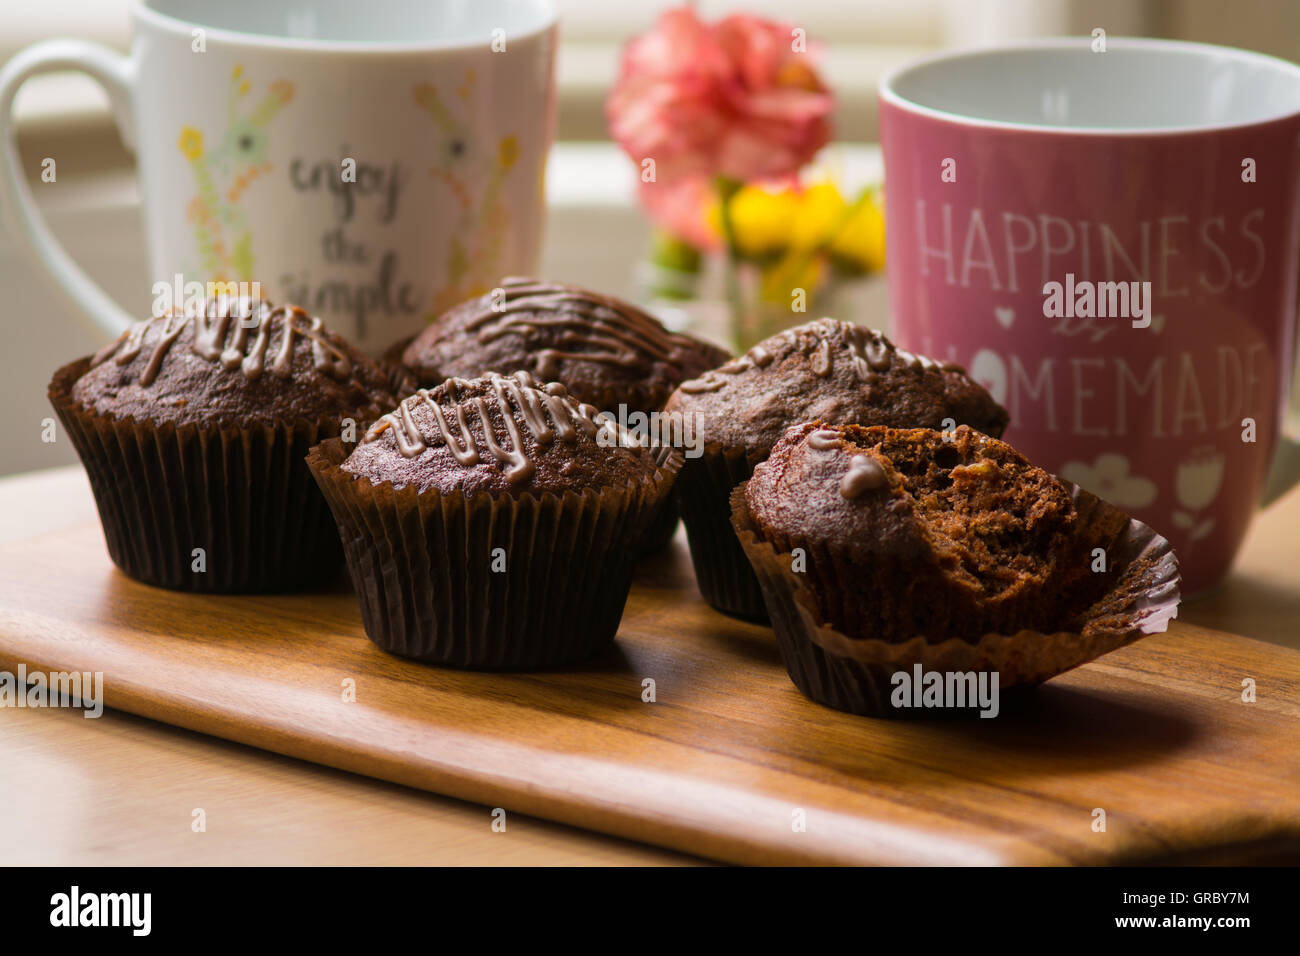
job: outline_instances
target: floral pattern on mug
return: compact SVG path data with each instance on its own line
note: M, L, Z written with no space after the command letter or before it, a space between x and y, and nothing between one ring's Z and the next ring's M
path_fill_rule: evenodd
M429 174L450 189L459 212L460 227L450 239L447 252L448 283L434 294L432 318L459 302L488 292L499 279L503 245L510 226L509 210L502 196L506 180L519 158L520 144L516 134L506 134L494 143L484 143L475 137L473 118L474 71L470 68L448 96L434 83L422 83L413 88L414 99L434 121L441 138Z
M1154 481L1146 477L1130 473L1130 462L1125 455L1117 453L1105 453L1097 457L1092 466L1080 461L1069 461L1061 468L1061 477L1120 507L1127 508L1143 508L1152 504L1157 495L1157 487Z
M1175 510L1172 514L1173 525L1187 532L1190 541L1196 541L1208 535L1214 528L1214 519L1210 517L1198 520L1197 513L1211 505L1217 497L1221 489L1225 475L1225 459L1221 453L1212 448L1201 448L1195 450L1178 464L1175 474L1175 497L1184 510Z
M273 117L294 98L294 85L282 79L271 83L265 96L249 111L240 113L240 103L252 90L242 67L237 65L231 72L225 129L211 150L206 149L203 131L187 124L181 131L177 145L193 170L197 192L187 207L187 220L192 223L202 271L212 281L251 280L254 267L252 239L239 203L253 182L273 169L267 158L269 144L268 128Z

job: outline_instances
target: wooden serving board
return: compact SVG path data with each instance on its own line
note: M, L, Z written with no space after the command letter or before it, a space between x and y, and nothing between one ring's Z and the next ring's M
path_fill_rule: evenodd
M280 753L485 804L738 863L1007 864L1295 861L1300 853L1300 652L1181 624L1052 681L1016 710L993 719L897 721L856 718L805 701L788 681L769 630L716 614L697 596L683 538L641 568L614 651L582 669L541 674L495 675L436 669L386 656L366 640L350 592L284 597L206 597L161 591L129 580L110 564L98 527L92 523L0 548L0 669L103 671L108 706ZM1258 702L1241 701L1242 679L1256 680ZM655 703L642 701L644 679L655 680ZM1097 807L1106 812L1104 833L1094 829ZM355 680L355 702L345 702L343 687Z

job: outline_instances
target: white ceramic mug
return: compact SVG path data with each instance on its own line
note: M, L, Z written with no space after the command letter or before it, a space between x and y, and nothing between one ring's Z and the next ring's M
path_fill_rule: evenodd
M544 166L553 134L556 19L550 0L371 0L310 6L291 0L137 0L132 9L133 43L128 57L80 40L52 40L23 50L0 71L0 192L14 232L76 309L109 335L116 335L168 290L211 281L256 281L269 299L302 305L374 353L415 332L446 307L494 287L500 275L533 273L537 265L544 211ZM37 211L14 145L12 110L17 89L32 75L70 68L88 73L107 89L123 139L138 157L151 274L137 309L124 310L90 279L55 240Z

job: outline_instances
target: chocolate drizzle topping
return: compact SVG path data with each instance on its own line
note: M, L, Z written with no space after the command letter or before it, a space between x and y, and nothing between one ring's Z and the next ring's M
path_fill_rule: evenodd
M839 490L844 499L854 500L866 492L879 489L887 485L887 477L881 465L869 455L857 454L850 459L850 467L840 481Z
M270 367L271 372L280 378L291 375L295 340L300 336L311 341L314 368L340 381L352 373L352 363L346 354L326 337L321 319L295 306L272 307L266 302L221 297L209 300L203 309L192 312L175 312L135 324L92 358L91 368L111 359L119 366L131 363L142 351L147 331L157 323L161 329L138 381L141 386L148 386L155 380L167 355L180 334L191 322L196 325L190 351L207 361L218 362L227 369L239 368L248 379L255 380L263 374L272 333L278 323L284 328Z
M905 367L919 370L940 369L947 371L960 370L959 366L946 362L942 363L897 347L879 332L830 318L822 319L789 329L751 348L748 352L697 378L681 383L681 391L690 395L717 391L726 386L729 377L769 365L778 354L799 353L805 356L814 375L824 378L833 374L835 362L845 353L858 377L865 382L890 369L893 356L897 356ZM837 345L835 338L842 340L842 345Z
M535 471L534 463L527 456L520 427L525 428L539 447L555 442L573 443L582 435L592 437L607 429L612 440L625 447L642 445L644 441L589 404L577 402L560 383L539 384L528 372L521 371L509 376L490 374L475 380L451 378L435 389L421 389L373 424L361 441L374 442L392 429L399 452L409 458L417 456L431 446L445 445L458 464L469 468L487 459L503 470L507 482L513 485L528 479ZM486 397L461 393L479 389L486 382L495 396L505 434L498 437ZM438 430L433 435L421 429L413 415L424 403L429 406ZM477 418L483 436L481 448L470 426L471 415ZM449 416L442 403L446 397L456 404Z
M534 351L535 373L545 380L558 376L561 360L598 362L633 369L650 360L676 365L674 350L695 348L694 343L665 329L656 319L626 303L588 291L527 278L513 277L502 280L501 289L505 296L485 297L485 305L467 319L465 329L476 334L480 344L511 334L522 334L526 339L552 332L556 345Z
M880 463L867 454L855 454L850 458L849 469L842 477L839 486L840 493L846 499L852 500L861 496L864 492L877 490L887 485L887 476ZM805 440L810 449L820 452L836 452L844 443L844 436L837 429L821 427L809 432Z
M832 429L820 428L808 434L807 443L813 449L819 451L828 451L838 447L842 441L840 433Z

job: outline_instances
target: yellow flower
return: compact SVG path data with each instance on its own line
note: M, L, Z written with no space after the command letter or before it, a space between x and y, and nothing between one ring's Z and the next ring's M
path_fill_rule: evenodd
M791 246L801 249L812 249L822 246L831 240L843 222L848 210L845 200L833 182L821 182L810 186L801 193L799 204L790 238Z
M239 79L243 74L243 68L242 64L235 66L232 71L232 79Z
M885 223L883 211L869 194L864 197L830 243L830 250L833 255L865 271L877 271L883 268L885 263Z
M203 137L200 131L190 126L186 126L182 128L179 140L179 147L186 158L192 161L196 160L203 154Z
M739 189L731 199L728 208L738 251L745 256L758 257L781 250L788 244L799 201L792 189L773 191L751 184Z
M514 165L518 158L519 152L519 146L517 138L513 135L507 135L499 142L498 161L503 170L508 170Z

